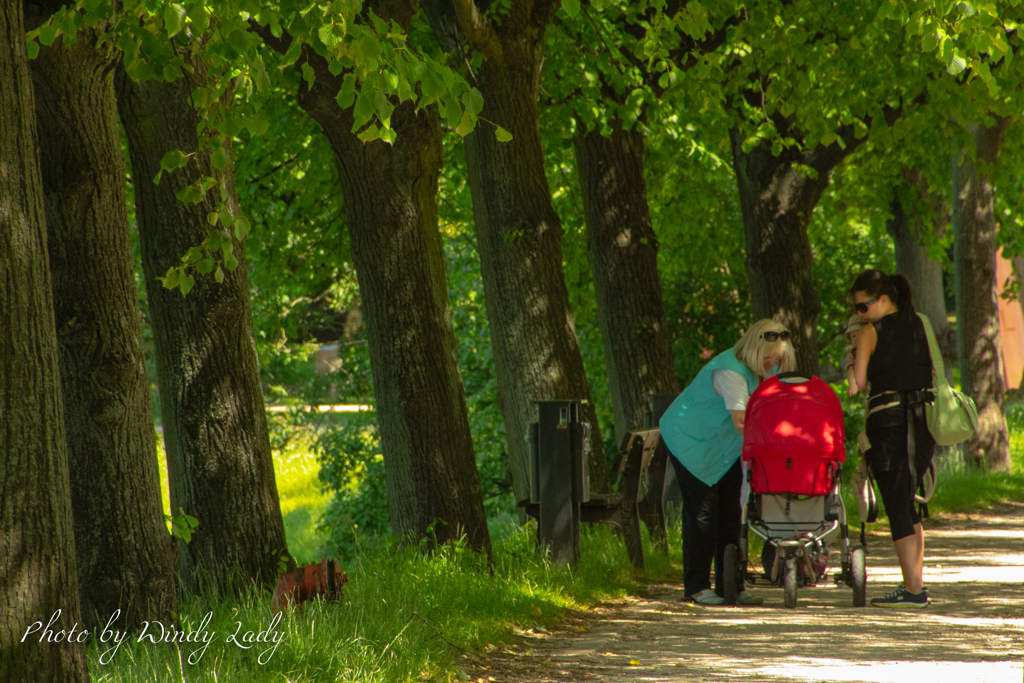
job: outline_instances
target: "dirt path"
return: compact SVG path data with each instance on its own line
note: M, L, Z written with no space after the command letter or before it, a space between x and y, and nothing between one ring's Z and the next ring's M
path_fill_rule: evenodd
M571 618L553 633L525 632L519 647L480 661L469 672L471 679L503 683L553 681L683 681L788 681L1020 683L1024 675L1024 511L1024 504L979 517L947 516L926 520L926 582L934 603L924 610L853 609L851 589L824 585L800 589L797 609L783 609L783 590L762 584L754 589L766 602L757 608L703 607L681 602L681 585L652 586L649 597L620 601ZM888 532L876 530L869 536L868 598L884 595L901 580Z

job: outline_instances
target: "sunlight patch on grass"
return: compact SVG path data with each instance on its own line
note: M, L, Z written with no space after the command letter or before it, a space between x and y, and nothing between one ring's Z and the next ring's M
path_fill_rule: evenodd
M300 431L290 438L283 448L272 452L275 476L288 547L297 562L303 564L319 561L322 549L328 539L326 533L318 529L320 518L330 501L333 494L322 491L318 477L319 466L312 447L314 435L311 431ZM163 434L157 433L157 451L164 513L170 514L171 510L165 450Z

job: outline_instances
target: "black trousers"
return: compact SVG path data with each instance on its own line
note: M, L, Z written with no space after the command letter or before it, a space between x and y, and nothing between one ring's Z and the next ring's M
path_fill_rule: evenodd
M723 595L724 552L727 545L738 543L742 517L739 497L742 484L742 471L739 459L715 485L709 486L689 472L675 457L670 457L681 488L683 501L682 524L684 589L687 597L708 589L712 559L715 567L715 591L719 596Z
M866 432L872 448L865 455L871 466L889 521L893 542L915 534L914 525L921 523L921 515L914 502L914 493L920 483L921 477L932 461L935 443L927 427L922 409L919 405L912 408L915 412L914 429L916 480L911 476L908 449L908 430L905 409L901 407L878 411L867 418Z

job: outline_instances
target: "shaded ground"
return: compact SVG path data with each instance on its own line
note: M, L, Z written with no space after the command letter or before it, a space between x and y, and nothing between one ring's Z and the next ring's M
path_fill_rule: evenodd
M851 589L825 585L800 589L797 609L784 609L782 589L760 584L752 589L766 600L764 606L751 608L704 607L682 602L682 585L652 585L646 598L632 598L573 615L553 633L526 632L515 648L485 659L475 658L468 670L471 679L502 683L553 681L683 681L828 681L861 682L900 681L954 681L958 683L1021 683L1024 673L1024 503L981 516L945 516L926 520L926 556L925 581L934 602L925 610L853 609ZM868 536L868 598L882 596L901 580L888 532L876 530Z

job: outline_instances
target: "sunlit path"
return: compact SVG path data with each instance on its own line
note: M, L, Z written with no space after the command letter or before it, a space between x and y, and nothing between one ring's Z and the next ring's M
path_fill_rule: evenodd
M476 672L485 680L510 681L834 681L872 683L921 680L966 683L1018 683L1024 676L1024 509L998 516L928 520L925 580L934 601L926 610L901 611L852 607L851 589L827 585L801 589L796 610L783 609L783 590L762 585L753 588L766 602L758 608L712 608L678 602L682 593L674 586L654 586L655 600L632 599L581 618L571 626L578 634L525 634L525 654L492 659ZM868 598L883 595L900 579L889 537L876 530L869 538Z

